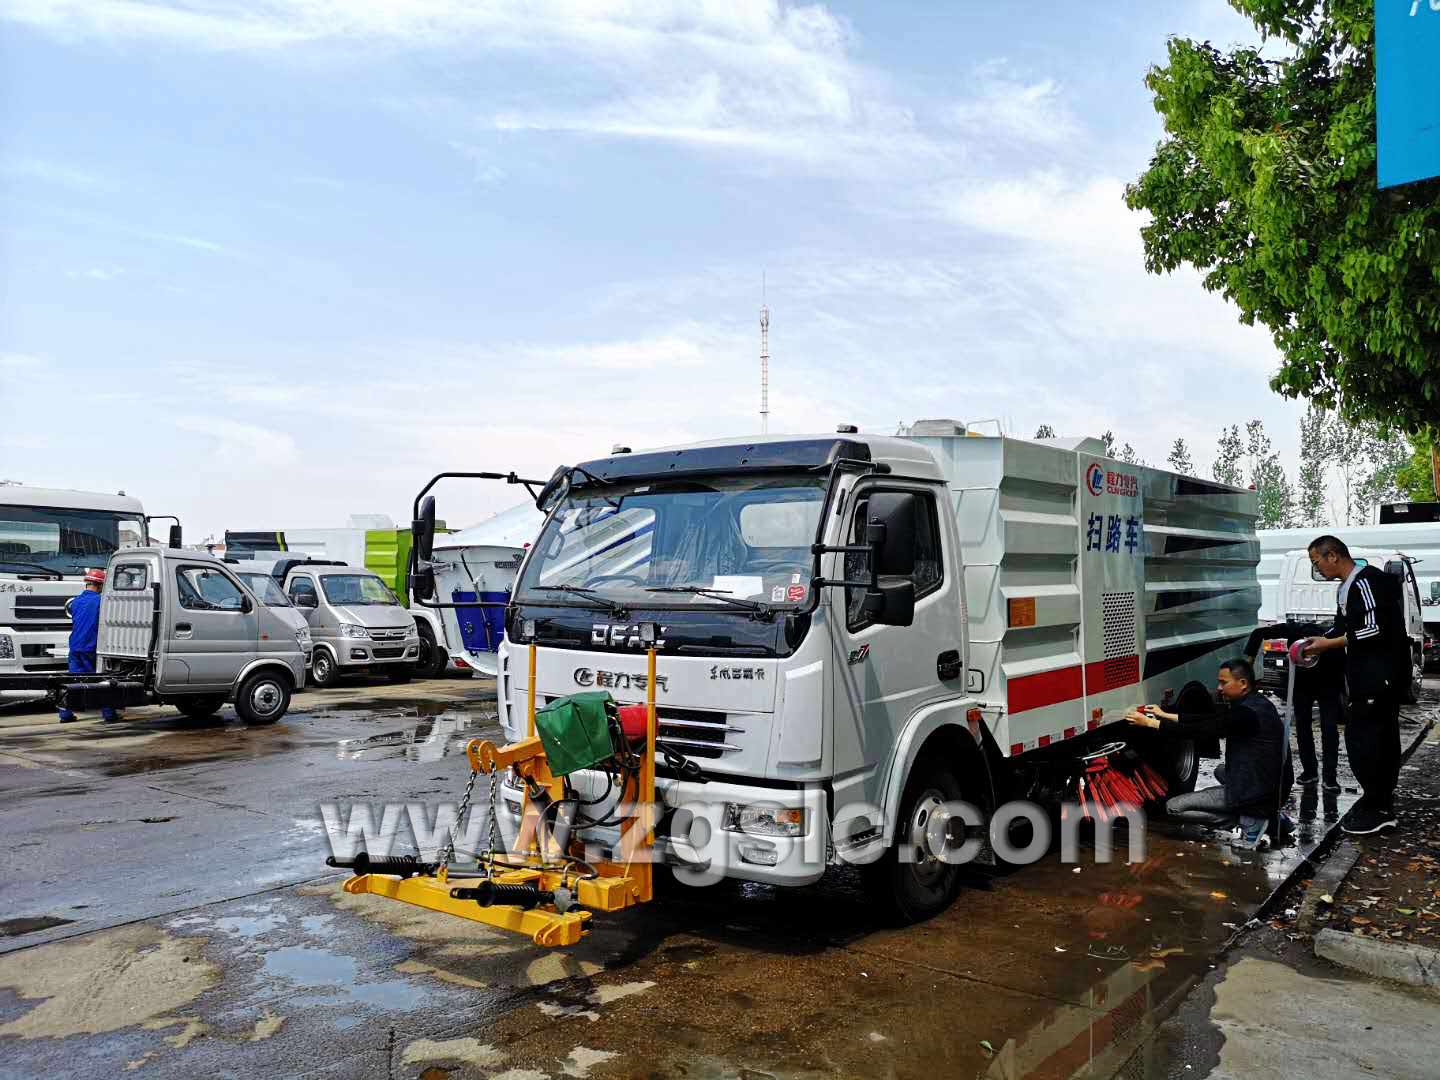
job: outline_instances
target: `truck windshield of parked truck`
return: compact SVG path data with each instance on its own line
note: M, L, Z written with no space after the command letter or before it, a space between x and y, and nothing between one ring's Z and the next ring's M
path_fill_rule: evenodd
M116 549L143 545L147 538L144 521L133 516L103 511L71 510L39 506L0 505L0 572L20 574L31 572L70 576L80 574L87 568L103 568Z
M585 593L604 602L650 607L798 605L807 599L812 563L811 553L826 491L826 477L807 474L757 474L752 476L648 480L574 489L548 521L516 591L517 602L585 604Z
M261 602L270 607L292 607L290 601L273 577L263 573L241 573L236 574L241 580Z
M377 576L366 574L321 574L321 583L327 599L332 605L377 605L400 606L399 600Z

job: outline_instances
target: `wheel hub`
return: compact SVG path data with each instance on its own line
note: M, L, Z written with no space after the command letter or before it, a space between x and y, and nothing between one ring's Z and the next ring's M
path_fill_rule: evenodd
M252 694L251 703L254 711L260 715L269 715L277 710L282 700L282 695L279 687L273 683L265 682L256 687Z
M933 886L942 878L950 865L941 858L941 854L957 850L964 843L965 823L959 817L949 814L945 808L945 800L939 791L932 789L923 793L917 801L910 822L911 872L922 884ZM938 840L939 849L934 846Z

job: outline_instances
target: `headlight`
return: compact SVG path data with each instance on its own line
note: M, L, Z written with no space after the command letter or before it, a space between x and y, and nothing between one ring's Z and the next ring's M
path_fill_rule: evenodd
M295 629L295 638L297 642L302 645L309 645L312 639L311 630L307 627L303 627Z
M15 656L13 637L8 634L0 634L0 659L13 659Z
M743 805L726 803L724 815L724 827L726 831L762 836L803 836L807 834L806 812L804 808L787 808Z
M338 632L341 637L358 639L370 639L370 633L365 627L353 624L340 623L338 627Z

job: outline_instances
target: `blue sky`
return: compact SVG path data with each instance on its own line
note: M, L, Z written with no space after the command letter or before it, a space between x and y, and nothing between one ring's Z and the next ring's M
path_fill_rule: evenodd
M152 512L180 513L192 537L229 528L340 525L352 511L405 517L415 488L440 469L513 469L539 475L622 442L637 447L757 431L761 271L772 316L772 431L827 430L842 421L880 432L919 417L999 418L1020 435L1047 421L1067 435L1114 430L1155 462L1181 434L1208 467L1219 425L1262 416L1279 446L1293 451L1298 407L1269 393L1273 347L1186 272L1161 280L1143 273L1136 218L1119 200L1161 133L1141 79L1170 34L1249 41L1250 29L1220 0L1109 4L650 2L379 0L0 0L0 478L139 494ZM459 524L514 501L512 490L442 496L441 514Z

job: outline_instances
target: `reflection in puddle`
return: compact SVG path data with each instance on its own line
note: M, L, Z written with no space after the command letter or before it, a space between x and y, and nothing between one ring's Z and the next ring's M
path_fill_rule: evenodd
M451 712L430 716L421 712L414 726L375 734L367 737L339 740L337 755L342 760L376 760L401 758L414 762L434 762L451 755L463 753L465 744L471 739L485 734L499 736L498 714L491 712Z
M308 1004L319 1005L361 1001L386 1009L409 1010L419 1006L428 995L424 987L401 980L355 981L360 965L352 958L309 946L287 946L264 954L264 973L280 977L300 986L335 988L335 994L312 995L302 999Z

